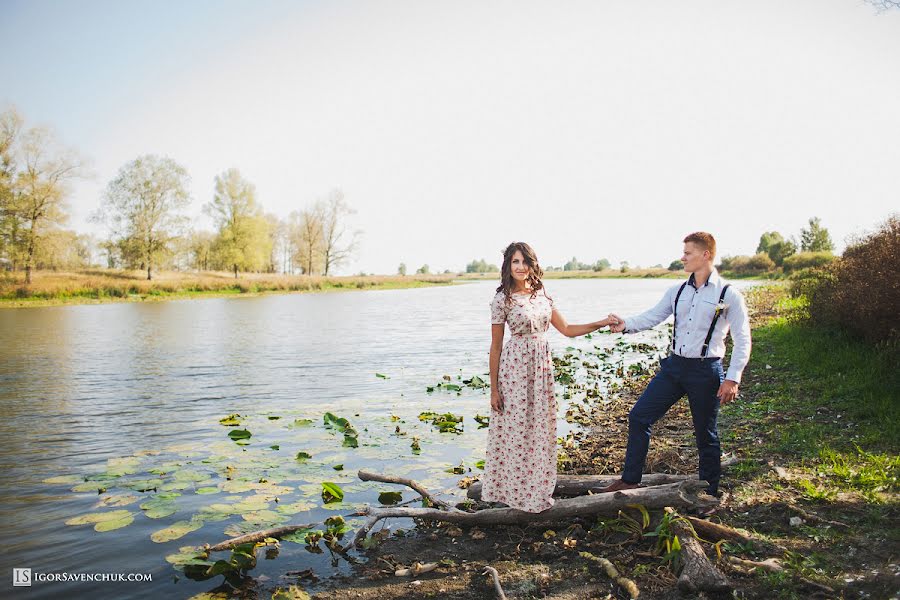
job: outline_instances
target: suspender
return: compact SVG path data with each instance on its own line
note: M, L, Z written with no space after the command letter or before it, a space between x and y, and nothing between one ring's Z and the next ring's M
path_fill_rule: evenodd
M677 307L679 299L684 289L690 280L683 283L679 289L676 295L673 310L674 321L673 325L672 346L672 351L674 354L676 347L676 339L677 317Z
M702 347L701 357L705 358L707 353L709 344L719 317L723 311L717 306L713 319ZM730 284L726 284L723 288L720 295L718 303L719 305L723 302L725 294Z
M722 312L720 308L716 308L715 313L701 350L701 358L705 358L707 354L709 345L718 320ZM674 321L673 325L672 348L672 352L676 351L677 310L678 302L684 289L690 280L683 283L676 294L673 310ZM718 304L722 303L730 284L726 284L722 289L719 299Z

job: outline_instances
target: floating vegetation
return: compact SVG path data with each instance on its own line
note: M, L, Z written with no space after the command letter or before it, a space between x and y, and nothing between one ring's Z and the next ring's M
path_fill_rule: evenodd
M434 412L427 411L419 414L418 418L420 421L432 423L442 433L452 433L459 434L463 433L463 416L450 413L439 414Z
M94 524L94 529L99 532L103 532L110 531L124 527L132 523L134 519L134 513L124 509L109 512L97 513L92 513L73 518L66 521L66 525L75 525Z
M241 415L235 413L221 419L219 421L220 424L226 426L239 426L241 422Z
M476 414L474 419L479 425L479 429L481 429L489 426L489 417Z
M325 504L342 501L344 497L344 493L340 486L331 482L322 482L322 498Z
M381 379L389 379L391 378L387 375L380 373L375 373L376 377L380 378Z
M402 493L395 491L386 491L379 494L378 500L381 504L386 505L393 505L398 503L402 501Z

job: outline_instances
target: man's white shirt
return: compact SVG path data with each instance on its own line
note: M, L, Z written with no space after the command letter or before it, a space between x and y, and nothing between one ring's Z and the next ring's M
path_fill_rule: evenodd
M723 286L727 284L719 275L714 268L706 284L697 289L693 286L693 274L678 300L675 339L675 353L685 358L700 358L707 333L714 317ZM749 360L751 345L750 324L743 295L731 285L727 290L723 300L726 307L718 320L709 343L707 357L725 357L725 336L731 331L733 346L730 363L725 378L740 383L743 371ZM672 316L676 297L683 282L679 282L668 290L658 304L646 312L625 319L625 332L632 333L652 328Z

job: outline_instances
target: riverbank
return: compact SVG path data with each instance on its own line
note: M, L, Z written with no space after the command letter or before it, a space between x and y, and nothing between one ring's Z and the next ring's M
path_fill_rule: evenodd
M784 287L769 287L748 293L753 319L754 351L743 380L740 400L721 411L723 450L734 458L724 472L722 503L714 521L747 531L750 543L702 544L713 561L718 554L749 560L779 559L783 572L753 572L722 560L717 563L744 598L887 598L897 594L900 536L894 524L900 517L900 471L897 398L900 394L895 353L891 349L870 346L843 333L811 327L803 318L803 301L789 298ZM641 598L671 598L675 592L674 556L656 552L657 537L651 536L662 515L652 514L649 526L641 527L639 511L618 518L576 520L566 526L497 527L465 530L452 526L418 526L414 535L397 531L368 553L367 563L357 566L354 575L329 582L315 599L388 598L496 598L494 590L482 571L485 564L494 565L509 596L516 598L554 598L619 597L620 592L581 551L608 558L641 589ZM621 390L570 412L570 418L584 424L584 431L562 440L561 473L618 473L624 453L628 410L649 380L649 372L627 378ZM681 401L656 427L647 467L656 472L693 473L697 462L687 403ZM439 569L411 580L394 576L394 568L416 562L439 562ZM297 581L302 587L310 582L301 573Z
M94 269L74 272L36 272L31 286L25 286L23 274L7 274L0 279L0 308L12 308L119 302L137 302L216 297L248 297L278 293L334 292L338 291L402 289L452 284L456 277L452 275L378 276L345 276L335 277L246 273L236 279L232 273L218 272L187 273L183 272L160 272L149 282L144 271Z

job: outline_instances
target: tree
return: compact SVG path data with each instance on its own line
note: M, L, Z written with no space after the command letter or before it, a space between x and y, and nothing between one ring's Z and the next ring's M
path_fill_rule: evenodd
M601 258L595 263L592 268L595 271L602 271L610 268L611 264L609 260L605 258Z
M620 266L620 272L623 273L627 272L630 270L630 266L628 261L621 261Z
M302 272L307 275L313 275L321 271L322 257L323 222L322 205L318 203L312 207L299 212L295 211L291 213L290 222L291 237L296 251L294 258L300 266Z
M480 273L499 272L499 268L495 265L487 263L483 258L479 260L474 260L466 265L466 273Z
M153 266L161 261L185 220L179 213L189 202L189 176L183 167L171 159L154 155L143 155L122 167L115 178L108 185L102 206L96 218L107 222L113 228L113 236L118 238L120 245L134 249L147 271L147 279L151 281Z
M213 232L207 231L192 231L189 238L189 263L191 268L201 271L208 271L212 262L212 251L216 236Z
M796 253L797 249L795 242L791 240L787 240L778 232L773 231L763 233L757 248L757 254L766 253L776 266L782 266L783 262L785 258Z
M21 220L16 209L15 181L16 167L15 149L23 126L23 119L15 109L11 108L0 114L0 259L6 259L15 271L19 262L19 251L24 245L21 241Z
M430 270L428 265L424 264L415 272L418 274L430 274Z
M239 271L262 270L268 262L271 249L268 232L269 226L255 197L255 187L241 176L237 169L232 168L215 177L215 187L214 198L205 208L215 221L219 229L214 248L214 252L219 262L228 266L237 278Z
M671 262L667 269L670 271L678 271L683 269L684 265L680 259Z
M404 277L407 273L407 268L405 263L401 262L399 266L398 267L398 274Z
M817 216L809 219L809 227L801 230L801 250L804 252L833 252L834 246L829 233L827 229L821 226L821 221Z
M83 162L71 151L58 148L49 130L42 128L32 128L23 135L20 151L23 169L17 173L14 186L12 203L15 212L25 228L23 238L26 276L25 283L31 284L34 258L46 230L67 220L64 203L72 180L82 176Z
M324 272L326 276L336 267L347 261L356 249L357 245L358 232L348 233L343 219L356 212L345 202L342 190L335 189L321 207L322 221L322 252L324 267Z

